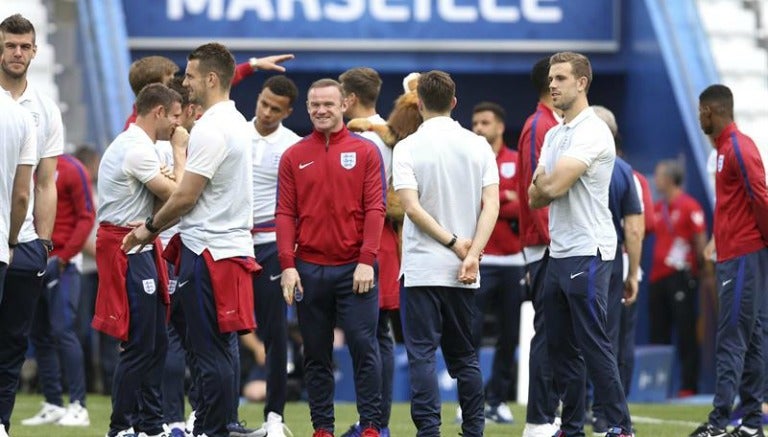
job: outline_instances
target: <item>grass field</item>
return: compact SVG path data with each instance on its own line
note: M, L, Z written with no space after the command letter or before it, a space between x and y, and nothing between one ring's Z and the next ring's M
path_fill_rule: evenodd
M107 397L92 395L87 399L91 422L91 427L73 429L56 426L26 427L20 425L21 420L36 413L42 398L39 396L19 395L12 420L11 437L103 437L107 431L110 403ZM638 437L676 437L687 436L697 424L704 420L709 410L707 406L668 405L664 404L636 404L629 407L635 419ZM286 421L296 437L309 437L312 433L307 403L289 403L286 408ZM510 425L489 424L486 428L485 437L519 437L522 433L525 412L523 407L511 405L517 423ZM393 436L412 436L416 434L410 418L408 404L401 403L393 406L392 418L390 428ZM355 406L351 404L337 404L336 409L337 436L346 430L347 426L356 420ZM240 407L240 418L254 428L262 423L262 404L248 404ZM457 436L460 430L459 426L453 423L456 403L449 403L443 405L443 421L442 434L448 436Z

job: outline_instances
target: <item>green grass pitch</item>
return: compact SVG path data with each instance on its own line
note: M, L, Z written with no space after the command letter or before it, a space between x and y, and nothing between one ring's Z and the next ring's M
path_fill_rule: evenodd
M12 420L11 437L103 437L107 431L108 420L111 409L109 397L90 395L87 400L92 425L87 428L68 428L57 426L26 427L19 424L21 420L38 412L42 396L19 395ZM635 420L638 437L678 437L688 435L693 429L695 424L704 421L709 411L709 406L691 406L660 404L633 404L630 409ZM296 437L309 437L312 433L307 403L300 402L287 404L285 414L287 423ZM412 436L416 434L409 413L409 404L399 403L393 406L392 417L390 427L392 436L399 437ZM511 404L515 419L515 425L503 425L489 424L486 428L485 437L521 437L524 422L525 412L523 407ZM336 404L336 415L337 435L343 433L357 418L354 404ZM443 421L442 434L446 436L457 436L461 428L453 422L456 408L456 403L445 403L443 407ZM261 426L262 418L262 404L247 404L240 407L240 418L253 427ZM588 436L592 429L586 429Z

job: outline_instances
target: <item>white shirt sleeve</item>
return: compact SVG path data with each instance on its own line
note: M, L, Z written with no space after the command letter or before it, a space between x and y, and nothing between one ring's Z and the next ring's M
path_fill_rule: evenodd
M500 179L499 176L499 172L495 157L490 147L485 147L483 152L485 157L482 181L482 186L485 187L490 185L499 184ZM484 144L486 141L484 138L483 140Z
M551 172L553 170L547 167L548 158L551 148L551 133L556 129L550 129L545 135L542 147L539 154L539 159L536 167L543 166L547 172ZM533 168L535 169L531 169L532 173L537 169ZM534 135L533 131L530 135Z
M24 132L24 140L20 149L18 165L30 165L34 166L37 162L37 134L35 125L31 115L26 111L21 112L25 123L23 128Z
M51 101L47 106L46 110L48 113L49 124L43 152L42 153L41 158L55 157L63 154L64 150L63 124L60 109Z
M404 189L418 189L418 182L414 171L412 155L408 146L409 144L405 142L401 142L394 148L393 155L393 185L395 190Z
M123 170L126 174L135 178L143 184L145 184L159 174L160 166L156 152L143 146L139 147L132 147L126 154L123 166Z
M573 133L572 144L562 155L579 160L589 167L595 161L599 159L615 147L613 139L607 126L600 126L596 123L586 129L578 129Z
M226 140L219 133L199 125L192 130L189 142L187 162L185 170L198 174L210 180L227 155Z

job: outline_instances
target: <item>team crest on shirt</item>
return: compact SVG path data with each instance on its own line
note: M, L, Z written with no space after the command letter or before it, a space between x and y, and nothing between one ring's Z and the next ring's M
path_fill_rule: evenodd
M349 170L355 167L356 163L356 152L344 152L340 154L340 160L341 166L345 169Z
M501 176L506 179L512 178L515 174L516 170L516 163L514 162L506 162L501 164L499 171Z
M146 279L142 281L142 283L145 293L150 294L150 295L155 293L156 291L156 287L154 279Z
M174 294L176 290L177 286L177 280L169 280L168 291L169 295Z
M722 170L724 162L724 155L720 154L722 155L718 155L717 166L717 172L719 172Z

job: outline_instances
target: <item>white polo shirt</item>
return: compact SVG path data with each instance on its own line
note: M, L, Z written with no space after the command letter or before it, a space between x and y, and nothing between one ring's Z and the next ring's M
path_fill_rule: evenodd
M365 131L358 134L371 141L376 145L380 152L382 157L382 162L384 166L386 175L386 183L387 185L391 184L392 179L392 169L393 149L387 146L383 141L379 135L372 131ZM366 118L374 125L386 125L386 120L382 118L379 114L375 114Z
M585 172L574 184L565 195L553 201L549 208L550 254L553 258L561 258L577 256L595 256L599 251L602 260L614 260L616 251L617 238L608 206L609 187L615 159L615 147L614 140L608 127L594 112L593 108L586 108L569 123L562 123L550 129L546 134L540 157L539 165L544 165L548 174L552 172L558 160L562 157L569 157L581 161L589 167Z
M27 82L27 86L24 92L17 100L20 105L27 109L32 116L36 128L37 146L37 153L35 167L42 158L56 157L63 154L64 147L62 118L60 110L53 100L36 89L31 83ZM19 242L29 242L38 238L34 225L34 178L33 178L27 214L19 235Z
M10 227L11 204L14 179L18 165L35 165L37 161L37 135L33 119L27 111L5 93L0 93L0 145L0 167L2 171L0 179L0 262L9 264L9 250L8 243Z
M182 217L179 227L183 243L199 256L207 247L214 260L239 256L253 256L251 232L253 224L253 159L251 146L252 132L243 116L238 112L232 100L218 103L209 108L196 123L189 140L186 171L206 177L208 181L194 207Z
M159 162L161 166L166 165L169 169L173 170L174 166L173 147L169 141L156 141L155 147ZM160 238L163 248L165 248L170 240L178 231L178 224L173 226L160 233L158 237Z
M495 157L486 139L471 132L449 117L435 117L424 122L416 132L403 140L394 148L393 165L394 190L407 189L417 190L421 206L439 223L446 229L462 238L472 238L476 230L477 220L481 210L482 191L484 187L499 183L499 175ZM401 274L405 276L405 286L440 286L462 288L479 288L479 280L473 284L462 284L457 280L461 262L451 250L418 228L406 215L403 230L403 248Z
M267 136L263 136L255 129L256 117L247 123L252 133L251 143L253 159L253 220L255 227L262 223L275 221L275 216L278 170L280 160L284 151L301 139L296 133L280 124L276 130ZM258 232L253 234L253 245L276 242L276 232Z
M154 143L144 130L135 124L131 124L128 129L117 136L104 152L99 167L97 185L98 198L97 221L125 227L129 222L144 220L153 213L154 203L156 196L144 185L159 174L160 164Z

